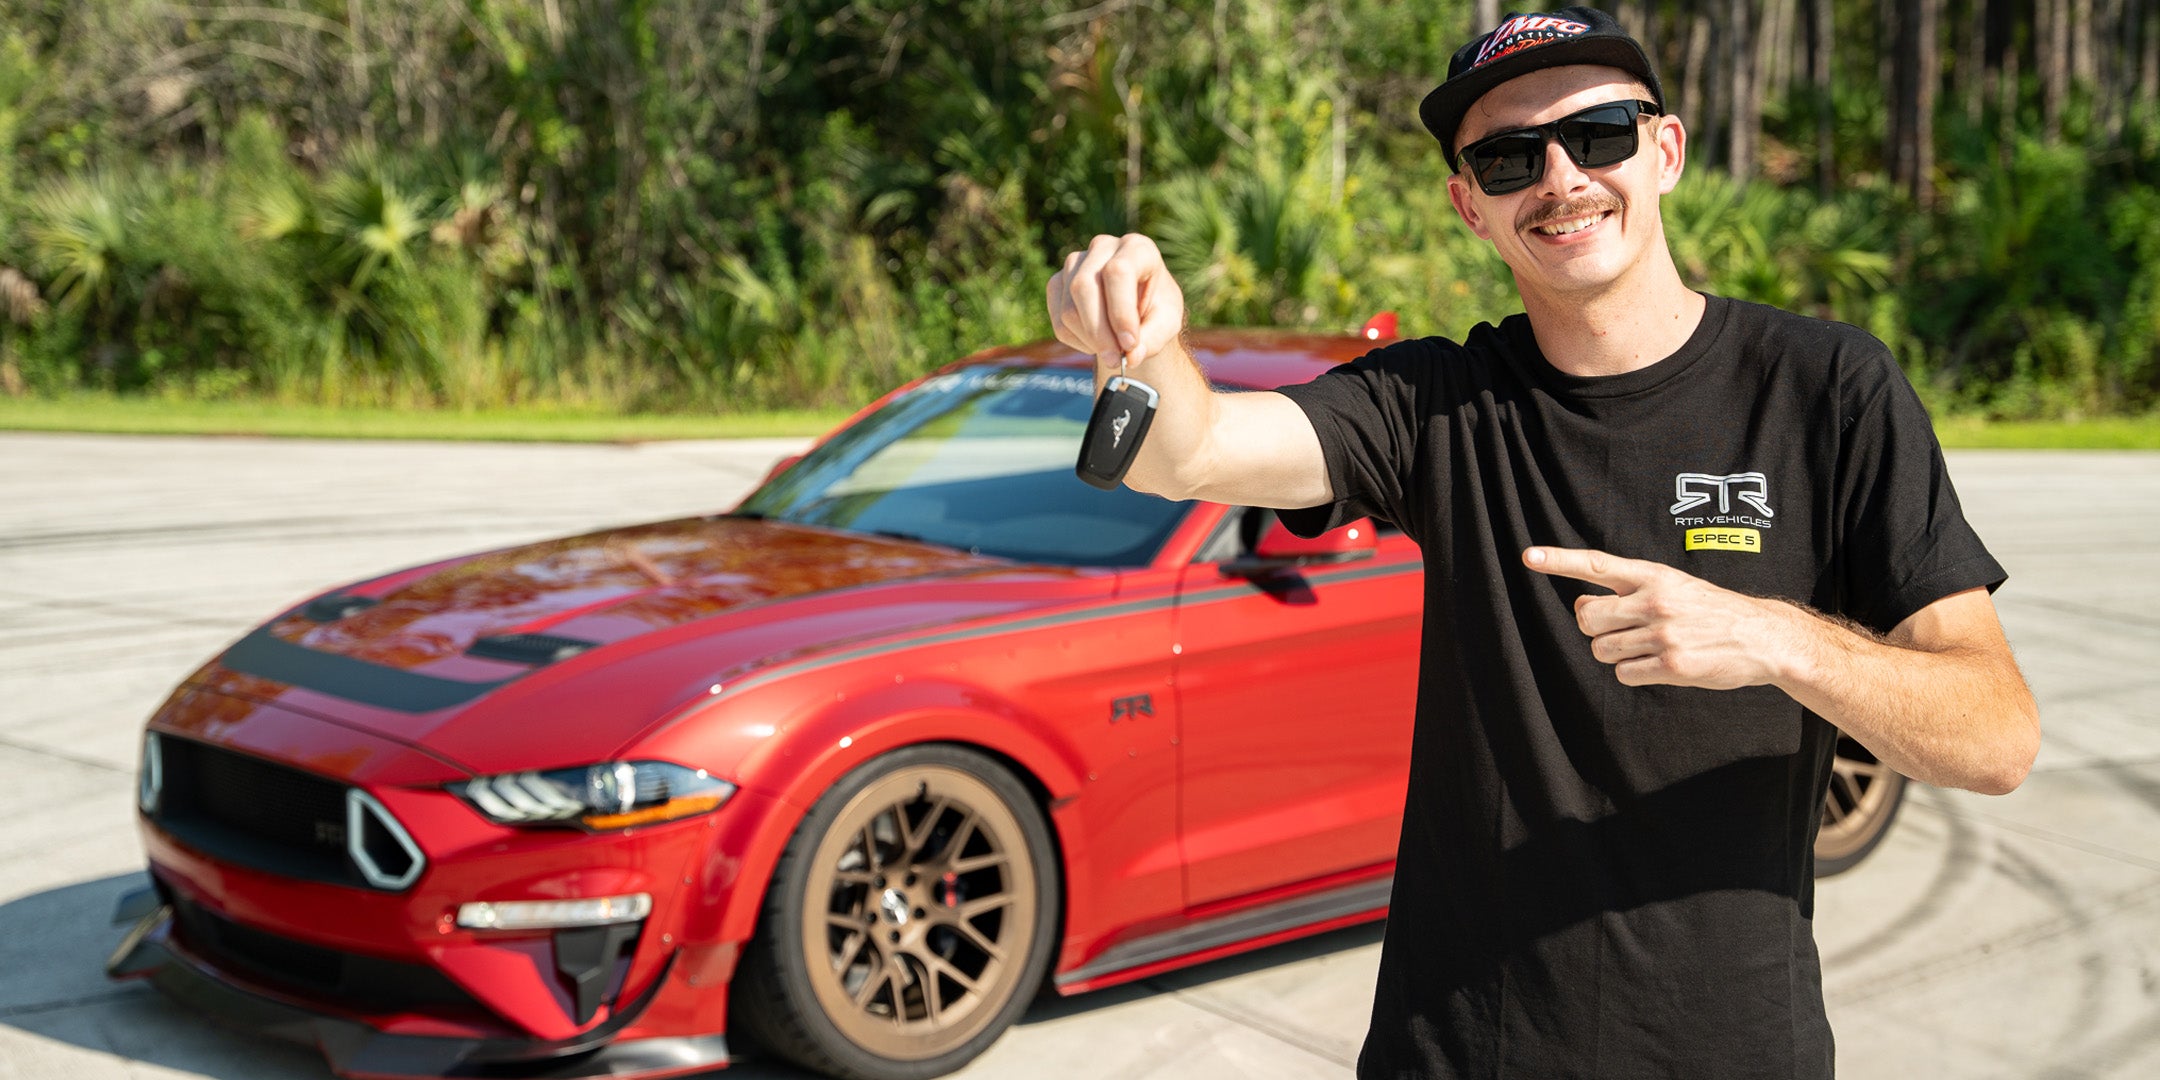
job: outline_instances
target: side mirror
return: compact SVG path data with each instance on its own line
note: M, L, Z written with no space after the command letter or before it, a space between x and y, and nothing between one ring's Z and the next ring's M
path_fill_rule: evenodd
M1399 337L1397 313L1390 311L1384 311L1376 314L1364 324L1360 331L1360 336L1369 341L1392 340Z
M1370 518L1360 518L1311 539L1295 536L1278 520L1271 520L1251 555L1223 564L1220 572L1230 576L1259 577L1285 572L1302 566L1348 562L1373 557L1377 550L1376 530Z

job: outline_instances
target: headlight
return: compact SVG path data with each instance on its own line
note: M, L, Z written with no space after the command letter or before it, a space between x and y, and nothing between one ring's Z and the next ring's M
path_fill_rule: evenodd
M701 770L664 762L612 762L577 768L498 774L450 785L450 790L495 823L513 825L572 825L594 830L609 830L667 821L710 811L724 803L736 787Z

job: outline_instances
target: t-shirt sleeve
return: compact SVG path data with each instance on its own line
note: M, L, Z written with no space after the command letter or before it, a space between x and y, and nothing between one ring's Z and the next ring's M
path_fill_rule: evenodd
M1857 404L1844 411L1840 459L1838 575L1841 613L1876 631L1885 632L1936 600L1976 587L1997 588L2008 576L1965 519L1926 409L1885 348L1871 341L1873 355L1848 391Z
M1327 371L1310 382L1277 388L1300 406L1311 420L1322 448L1335 501L1318 507L1280 510L1279 517L1294 534L1310 538L1360 517L1376 517L1409 528L1417 521L1405 504L1419 436L1419 403L1431 377L1432 357L1429 339L1394 343Z

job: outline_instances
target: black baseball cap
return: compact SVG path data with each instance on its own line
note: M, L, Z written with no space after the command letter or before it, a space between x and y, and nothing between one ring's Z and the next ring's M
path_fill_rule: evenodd
M1640 77L1661 110L1665 105L1661 84L1646 52L1611 16L1594 8L1575 6L1548 12L1525 14L1510 12L1495 29L1458 49L1451 58L1447 79L1424 98L1419 111L1422 122L1442 145L1450 170L1458 168L1455 137L1465 115L1474 102L1502 82L1544 68L1580 64L1610 66Z

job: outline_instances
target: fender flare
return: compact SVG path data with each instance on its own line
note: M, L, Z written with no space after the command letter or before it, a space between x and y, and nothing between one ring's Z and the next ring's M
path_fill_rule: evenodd
M1076 834L1077 816L1057 813L1085 787L1087 768L1073 746L1044 718L975 686L934 678L890 683L861 692L844 692L803 718L790 721L740 764L738 776L756 779L757 788L744 790L766 808L746 834L721 829L714 842L742 844L735 852L713 852L706 865L725 867L734 893L715 925L698 929L692 936L719 943L746 944L754 931L780 857L816 802L848 773L888 753L910 746L941 743L970 748L1010 762L1020 782L1039 792L1063 881L1066 852L1084 847L1085 838Z

